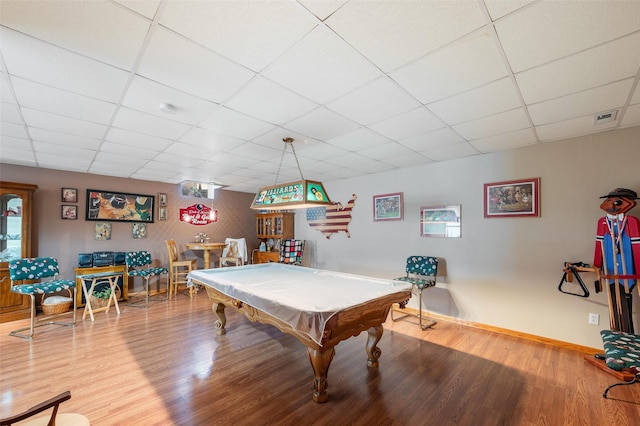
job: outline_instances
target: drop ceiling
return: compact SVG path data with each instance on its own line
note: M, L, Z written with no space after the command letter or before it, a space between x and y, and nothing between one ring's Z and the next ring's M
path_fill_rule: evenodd
M225 185L227 189L249 193L265 185L298 179L301 175L290 149L283 156L283 137L292 137L304 178L326 182L555 141L640 124L640 1L342 1L320 0L276 1L206 1L150 0L76 1L0 0L1 87L0 162L4 163L172 183L194 180ZM595 117L615 110L615 120L595 123ZM162 103L175 106L174 114L161 111Z

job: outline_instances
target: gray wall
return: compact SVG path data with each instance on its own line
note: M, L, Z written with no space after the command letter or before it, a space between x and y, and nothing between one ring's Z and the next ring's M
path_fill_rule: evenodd
M558 289L564 261L583 261L592 264L597 220L605 214L599 209L600 197L616 187L630 188L640 193L640 128L636 127L568 140L538 144L520 149L440 163L324 184L331 199L345 204L352 194L358 195L349 228L351 238L340 232L329 239L307 225L304 213L296 215L296 236L307 240L312 265L322 268L391 278L403 275L405 258L413 253L440 257L444 263L438 286L425 292L425 300L429 310L465 321L484 324L595 348L601 347L599 330L608 328L608 307L605 293L595 294L592 274L582 275L592 291L589 299L559 293ZM483 183L532 177L541 177L541 216L536 218L483 218ZM462 208L462 239L449 239L420 237L419 214L420 206L460 204ZM404 192L404 221L373 222L373 195ZM588 325L589 312L600 314L600 326ZM635 207L629 214L640 217L640 207ZM415 297L410 305L418 307Z

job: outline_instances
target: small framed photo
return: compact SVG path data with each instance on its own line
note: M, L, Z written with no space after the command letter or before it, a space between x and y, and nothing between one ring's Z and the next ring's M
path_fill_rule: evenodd
M111 223L104 222L100 222L95 224L95 239L98 240L110 240L111 238Z
M132 224L132 237L135 239L141 239L146 238L146 224L144 223L136 223Z
M158 220L162 221L166 221L167 219L167 207L159 207L158 210Z
M77 198L77 189L75 188L62 188L61 191L61 201L67 203L75 203L78 201Z
M523 179L484 184L484 218L509 217L536 217L540 216L539 195L540 191L539 187L540 183L540 178Z
M442 205L440 206L435 206L421 207L420 212L420 232L421 236L426 237L461 238L461 205Z
M373 217L374 221L403 220L403 192L398 193L378 195L373 196Z
M62 205L61 208L61 219L68 220L76 220L77 218L77 206L75 205Z
M162 207L166 207L167 205L167 194L165 193L159 193L158 197L159 201L158 205Z

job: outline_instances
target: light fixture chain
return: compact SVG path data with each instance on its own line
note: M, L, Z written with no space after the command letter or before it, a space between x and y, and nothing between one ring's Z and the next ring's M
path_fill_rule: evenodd
M291 146L294 157L302 180L304 180L303 174L301 169L297 155L295 151L295 147L293 145L293 138L283 138L283 142L285 142L281 156L279 165L274 182L274 186L277 185L280 172L287 147L287 146Z
M295 148L293 144L291 142L291 146L294 157L296 161L299 172L300 172L301 180L304 180L303 174L301 169L297 155L295 151Z

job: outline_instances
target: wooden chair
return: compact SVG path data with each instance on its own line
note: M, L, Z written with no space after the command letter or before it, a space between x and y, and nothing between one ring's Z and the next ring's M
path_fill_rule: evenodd
M128 303L128 306L144 308L148 307L150 300L168 300L169 292L169 284L170 280L167 268L161 267L151 267L152 259L151 254L147 251L137 251L135 252L127 252L125 255L125 262L127 266L128 272L127 272L130 277L142 277L144 282L146 297L146 299ZM149 281L151 277L165 275L166 273L167 289L167 298L163 299L150 299ZM138 304L144 302L144 305Z
M187 259L180 260L175 240L171 239L165 241L169 257L169 275L170 279L169 288L169 294L168 298L171 299L172 295L177 295L179 285L182 284L187 288L187 275L193 270L197 270L197 260L195 259L185 260ZM193 288L189 287L189 297L193 297Z
M81 426L90 425L89 421L84 415L73 413L64 413L58 414L59 407L61 403L70 399L71 395L70 390L58 395L32 407L23 412L13 416L2 419L0 419L0 426L8 426L20 422L20 426L51 426L55 425L62 426ZM31 419L33 416L52 408L51 416L44 416Z
M232 263L236 266L241 266L247 263L248 258L247 247L245 238L236 239L230 238L226 238L225 241L226 245L220 258L219 267L228 266L228 263Z
M436 324L435 319L425 318L427 324L423 326L422 293L424 289L435 286L438 266L438 260L436 257L424 256L409 256L406 262L406 275L395 279L396 280L408 282L412 284L412 286L418 290L419 302L419 311L417 315L406 313L402 317L394 318L393 315L394 309L391 309L391 320L396 321L411 315L419 317L419 326L424 330Z
M286 239L281 242L280 250L279 263L292 264L302 266L302 261L305 243L304 240Z
M30 296L30 326L11 331L9 335L29 339L33 337L35 327L54 324L68 326L74 326L76 322L76 280L57 279L59 272L58 260L52 257L31 258L14 259L9 262L9 272L11 283L11 292ZM35 296L55 293L67 290L73 301L73 322L57 322L48 320L62 314L48 316L40 321L36 321L36 301ZM29 334L20 333L29 329ZM43 278L52 278L47 281L42 281ZM34 284L33 280L41 280Z

